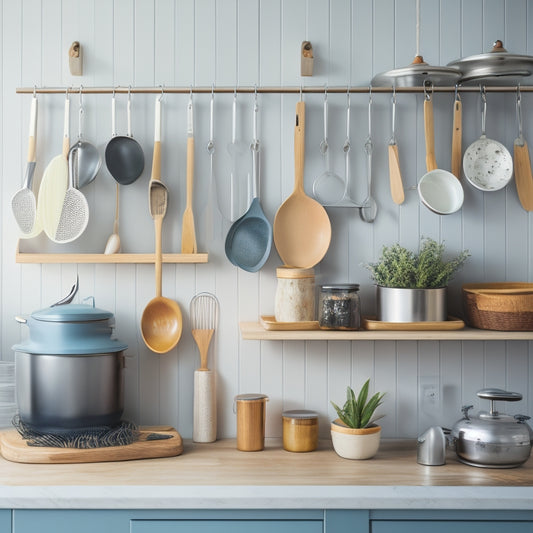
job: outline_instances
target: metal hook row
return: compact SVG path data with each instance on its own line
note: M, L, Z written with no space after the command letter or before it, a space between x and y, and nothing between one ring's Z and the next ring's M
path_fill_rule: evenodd
M256 85L249 87L218 87L213 84L207 87L194 86L182 87L160 86L148 87L119 86L111 87L56 87L24 87L15 89L17 94L54 94L63 93L72 94L77 93L90 94L137 93L142 94L161 93L161 99L166 94L181 93L185 94L198 93L209 93L213 95L217 93L244 93L257 94L261 93L294 94L315 93L324 94L327 90L327 94L342 93L346 94L363 93L373 94L380 93L423 93L429 96L429 89L433 93L438 92L453 93L457 95L461 93L476 92L480 90L480 86L462 86L438 87L431 84L418 87L387 87L363 86L359 87L351 86L299 86L295 87L285 86L260 87ZM533 92L533 86L514 86L483 86L485 92Z

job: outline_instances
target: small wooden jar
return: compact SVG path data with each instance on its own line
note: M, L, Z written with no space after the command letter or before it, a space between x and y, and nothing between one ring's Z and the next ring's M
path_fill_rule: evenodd
M315 277L313 268L296 268L283 266L276 269L276 275L278 281L275 298L275 317L277 322L292 322L313 321L315 317Z
M288 451L293 452L308 452L316 449L318 442L318 415L316 412L307 410L290 410L282 412L283 422L283 448Z
M237 416L237 449L243 451L259 451L264 449L265 428L266 414L266 403L268 400L268 396L261 394L243 394L235 396L234 402L234 410Z

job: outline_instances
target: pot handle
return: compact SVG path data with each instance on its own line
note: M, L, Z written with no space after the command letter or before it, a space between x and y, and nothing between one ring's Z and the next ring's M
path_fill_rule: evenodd
M27 319L23 317L19 316L15 316L15 319L18 323L23 324L27 324Z
M522 394L515 392L511 392L496 388L485 388L487 389L482 389L477 392L477 396L482 399L502 401L518 401L522 399Z

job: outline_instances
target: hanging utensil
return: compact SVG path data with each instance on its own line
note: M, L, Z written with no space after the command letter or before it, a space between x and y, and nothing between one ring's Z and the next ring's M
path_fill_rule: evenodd
M127 110L127 135L117 135L116 126L116 106L115 91L113 91L111 120L112 124L112 138L108 143L105 150L105 160L108 170L117 183L121 185L129 185L136 181L142 174L145 164L144 153L141 146L133 137L131 129L131 86L128 91Z
M216 440L216 402L215 375L213 371L208 369L208 357L209 347L218 322L218 312L219 306L217 298L212 293L204 292L193 297L190 304L190 311L192 335L198 347L200 355L200 368L194 372L193 430L193 442L212 442Z
M485 88L481 86L481 137L467 148L463 157L463 170L466 178L476 188L483 191L496 191L501 189L507 185L512 178L513 168L513 163L511 155L505 146L501 143L495 140L487 138L485 131L486 115L487 105Z
M119 217L120 185L127 185L132 183L140 177L144 169L144 153L139 143L133 138L131 130L131 85L128 90L127 113L127 136L118 136L116 132L116 106L115 91L113 91L111 107L112 138L107 144L105 152L105 160L108 170L117 183L116 184L115 216L113 226L113 232L108 239L104 252L107 256L121 251L121 245L119 233Z
M372 131L372 95L370 87L368 110L368 136L365 142L364 149L366 154L367 166L367 196L362 203L360 210L360 216L362 220L368 223L374 222L377 214L377 204L372 195L372 154L373 150Z
M43 175L39 190L37 210L40 214L40 218L44 230L47 236L52 240L54 240L61 215L69 178L68 175L68 155L70 147L69 134L70 108L70 102L67 89L64 107L64 116L62 149L62 153L54 157L47 166Z
M259 198L259 159L260 145L257 132L258 101L256 96L253 111L253 140L250 147L252 154L253 186L253 199L247 212L232 225L227 235L225 243L225 253L231 263L249 272L255 272L261 269L269 257L272 243L272 228L262 209Z
M516 112L518 127L518 136L514 142L514 154L515 178L518 196L523 209L527 211L533 211L533 180L529 152L527 143L523 136L522 125L521 99L520 86L517 86Z
M177 345L182 333L182 315L181 310L177 302L162 296L162 222L167 210L168 196L168 190L161 180L161 96L156 97L155 112L154 147L151 177L149 187L149 205L150 213L154 221L155 237L155 275L156 295L146 306L141 318L141 331L143 339L148 348L154 352L160 354L167 353Z
M456 83L455 90L454 108L453 119L452 146L451 165L451 171L459 180L461 177L462 144L462 105L461 98L458 92L458 86Z
M37 113L37 98L35 93L32 98L31 104L29 128L28 151L26 171L23 187L12 197L11 202L12 211L21 233L27 235L35 232L36 212L36 200L35 195L32 189L33 177L36 164L36 135Z
M82 97L82 86L80 86L79 99L79 119L78 140L71 148L69 152L69 159L73 158L74 182L74 186L78 189L82 188L92 182L98 173L101 165L101 158L96 147L88 141L83 140L82 135L82 130L84 111Z
M186 207L183 215L182 224L182 234L181 253L197 253L197 247L193 209L193 191L194 169L194 141L193 118L193 111L192 88L187 108L187 150L186 185L187 189L186 198Z
M69 153L68 162L68 169L69 185L65 194L63 205L56 232L52 240L57 243L66 243L71 242L80 237L87 227L89 219L89 207L86 199L82 192L77 189L74 185L74 158L72 155L72 150L78 150L75 144Z
M331 167L331 163L328 134L328 127L329 123L328 116L328 102L327 89L326 87L323 108L323 117L324 137L320 144L320 151L325 161L325 169L323 173L316 178L313 184L313 195L322 205L338 203L343 197L345 190L345 184L341 177L334 172Z
M391 194L394 203L399 205L403 203L405 199L402 177L400 167L398 149L395 132L396 102L396 93L395 88L393 88L392 103L392 130L391 137L388 148L389 162L389 175Z
M461 184L454 175L447 171L437 167L435 153L434 130L433 101L433 88L432 84L424 84L424 127L426 150L426 168L427 172L422 176L418 184L418 191L419 197L423 204L434 213L441 215L446 215L454 213L461 208L464 200L464 192ZM431 86L431 91L427 89Z
M207 202L205 208L204 222L205 224L205 241L206 245L210 245L214 238L214 189L215 185L214 172L214 155L215 151L214 132L214 86L212 90L210 102L210 123L209 130L210 134L206 149L209 156L209 162L210 166L209 177Z
M323 206L318 202L306 195L304 188L305 132L305 105L301 98L296 107L294 142L295 158L295 181L293 193L279 207L275 216L273 228L273 235L276 248L284 264L297 268L311 268L321 261L328 249L331 239L331 224L327 213Z
M230 181L229 186L225 191L223 187L217 187L219 208L223 216L231 222L235 221L245 212L248 207L248 202L240 199L245 196L243 191L246 189L248 175L243 164L245 155L248 147L242 140L238 139L237 132L237 94L235 90L234 94L232 108L232 137L231 142L227 145L227 150L231 158L231 162Z

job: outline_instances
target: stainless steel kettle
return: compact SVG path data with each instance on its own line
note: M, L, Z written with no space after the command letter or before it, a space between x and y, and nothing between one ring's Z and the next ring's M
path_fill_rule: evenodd
M531 417L524 415L516 415L512 416L500 413L494 407L494 401L520 401L522 397L521 393L510 392L495 388L489 388L478 391L477 396L490 401L490 412L480 412L474 416L468 413L473 406L469 405L462 408L464 417L453 426L450 435L450 444L454 447L460 461L473 466L493 468L510 468L519 466L528 460L531 452L533 433L526 421Z

